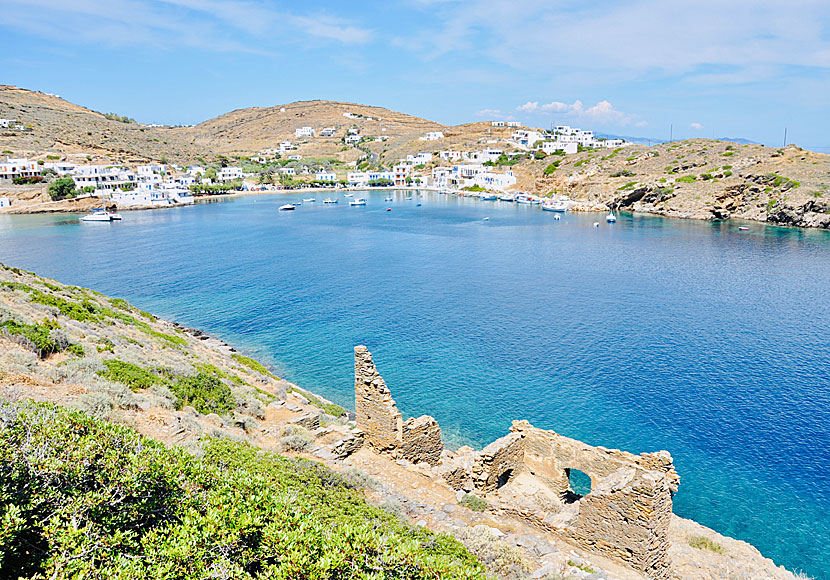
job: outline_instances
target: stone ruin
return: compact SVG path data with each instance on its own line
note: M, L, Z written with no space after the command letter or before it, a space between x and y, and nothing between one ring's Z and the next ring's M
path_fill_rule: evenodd
M672 513L672 498L680 483L671 456L667 451L637 455L622 451L590 446L552 431L536 428L526 421L514 421L509 434L491 443L479 452L464 446L454 453L444 449L438 423L428 416L403 421L388 388L375 367L371 355L364 345L355 347L355 383L357 426L364 434L365 442L378 451L414 463L427 462L453 489L487 495L493 508L518 517L539 528L560 534L579 546L623 563L653 579L665 580L671 577L668 534ZM574 492L571 482L571 470L578 470L590 477L591 491L582 497Z

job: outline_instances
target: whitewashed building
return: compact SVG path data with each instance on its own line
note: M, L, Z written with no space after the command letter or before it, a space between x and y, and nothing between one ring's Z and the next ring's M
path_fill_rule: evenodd
M362 171L353 171L347 173L347 180L350 187L364 187L368 185L369 179L369 173Z
M432 141L439 140L444 138L443 132L439 131L429 132L424 136L419 138L420 140L425 141Z
M350 134L346 136L344 140L346 144L356 144L361 142L362 138L359 134Z
M337 181L336 173L329 171L317 171L314 178L318 181L327 182L331 182L333 183Z
M306 137L314 137L314 129L309 126L305 126L295 129L295 137L299 138Z
M43 164L43 169L51 169L61 176L71 174L75 172L76 166L75 164L64 161L60 161L58 162L48 162Z
M486 189L502 191L511 186L516 184L517 179L511 170L504 173L486 172L481 172L474 176L472 180L473 184Z
M221 168L217 175L218 181L224 182L228 182L236 180L241 180L244 176L241 168L234 166L227 167Z
M461 151L445 150L439 152L439 158L444 161L457 161L462 159L464 155Z
M564 151L565 154L574 154L578 152L578 144L575 142L566 143L557 141L544 141L541 145L540 149L546 154L549 155L557 151Z
M327 128L323 128L320 132L320 137L331 137L335 135L336 129L335 127L325 127Z
M5 162L0 163L0 179L10 179L24 177L33 177L39 175L40 173L37 163L26 158L15 158L7 157Z
M511 141L518 147L525 150L532 148L536 143L544 139L543 135L538 131L518 129L511 134Z
M412 164L416 165L427 164L432 161L432 153L428 152L421 152L416 155L407 155L406 161Z
M96 192L111 192L117 189L121 189L125 186L134 187L138 184L138 179L136 173L121 166L87 165L76 167L75 171L72 177L78 189L89 187L93 187Z
M11 203L10 199L6 196L0 196L0 208L4 208L11 207Z

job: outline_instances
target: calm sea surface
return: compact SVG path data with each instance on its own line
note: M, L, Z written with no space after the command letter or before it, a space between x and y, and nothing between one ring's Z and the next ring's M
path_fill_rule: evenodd
M405 415L433 414L451 445L482 445L506 433L514 418L591 443L636 452L669 449L682 478L674 511L728 535L749 541L779 564L830 579L830 233L749 225L750 232L739 232L736 223L717 224L626 215L608 226L601 215L567 215L555 222L553 214L524 206L430 194L407 202L399 192L392 203L382 201L387 192L372 192L367 208L306 204L293 213L276 211L286 196L247 197L179 209L125 213L122 223L79 223L76 216L0 216L0 261L126 299L143 309L213 333L275 367L279 374L353 409L353 345L366 343Z

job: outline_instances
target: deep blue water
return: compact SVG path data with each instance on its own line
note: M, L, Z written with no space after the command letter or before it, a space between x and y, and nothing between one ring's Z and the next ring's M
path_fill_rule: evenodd
M449 443L482 445L504 434L514 418L595 444L638 452L668 449L682 478L674 511L731 536L749 541L778 563L825 579L830 576L830 233L749 224L750 232L739 232L735 223L709 223L623 215L616 224L592 228L599 215L566 215L557 223L551 214L522 206L428 194L422 199L384 203L385 192L373 192L368 207L306 205L294 212L276 212L284 196L249 197L171 210L126 213L123 223L85 225L72 216L0 216L0 261L124 298L142 308L218 335L273 366L282 376L353 408L352 346L366 343L404 414L436 416Z

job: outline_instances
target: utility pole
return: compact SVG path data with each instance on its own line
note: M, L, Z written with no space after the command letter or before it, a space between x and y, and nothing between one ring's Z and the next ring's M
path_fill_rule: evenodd
M785 126L784 137L783 146L786 147L787 143L787 129Z

